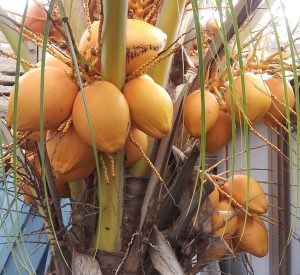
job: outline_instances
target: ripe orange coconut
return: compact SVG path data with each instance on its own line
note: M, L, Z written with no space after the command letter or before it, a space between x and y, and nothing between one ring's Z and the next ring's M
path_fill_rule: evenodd
M60 179L65 179L67 174L69 181L73 181L81 179L89 175L95 168L95 164L93 151L92 147L83 141L78 135L75 130L73 126L71 126L66 133L59 132L53 131L48 131L47 136L47 141L46 145L47 151L54 174ZM82 174L75 173L78 178L73 178L69 176L72 172L86 166L88 166L88 170L81 169Z
M53 56L47 56L45 60L45 66L47 67L51 67L63 69L65 72L70 73L72 69L66 64L59 59ZM41 62L40 62L36 64L38 65L37 66L41 67Z
M245 90L246 98L245 98L247 109L247 116L249 120L253 123L257 122L263 119L269 109L271 105L271 94L269 89L261 77L256 75L252 73L244 73L245 86ZM235 88L233 97L235 104L234 103L235 118L237 122L243 121L244 117L242 113L243 107L243 97L242 86L241 75L234 79ZM230 91L228 87L226 94L226 103L228 111L231 112Z
M243 216L239 217L238 228L236 232L237 237L233 238L234 242L238 249L244 252L248 252L257 257L263 257L267 255L268 251L268 233L265 226L263 221L260 216L257 215L252 217L247 217L246 224L245 223L245 217Z
M148 23L144 21L135 19L128 19L127 32L127 74L131 73L138 68L143 64L153 58L157 54L162 51L165 46L167 38L166 34L159 29ZM91 26L91 31L86 30L83 34L78 47L79 50L90 63L92 63L96 60L97 56L98 44L98 37L99 21L95 21ZM95 67L98 69L100 68L100 64L96 61Z
M88 163L73 170L69 172L64 174L54 173L54 178L55 176L56 180L63 182L70 182L74 181L79 180L88 176L95 170L95 161L92 161Z
M104 81L96 81L84 88L88 109L89 112L97 149L107 153L113 153L121 149L124 145L126 140L130 125L129 109L125 98L119 89L111 83ZM88 124L86 112L81 94L78 94L75 101L73 109L73 120L74 126L79 136L88 144L92 145L92 141Z
M36 2L32 1L31 1L28 7L28 8L24 25L27 29L33 32L41 34L44 34L47 17L47 14L45 10L45 6L37 4ZM51 21L50 27L49 36L56 39L57 41L61 41L62 40L62 36L57 29L55 29L52 22ZM54 15L54 11L51 17L55 19ZM19 21L20 25L22 23L20 17Z
M220 109L218 118L216 122L208 132L207 131L206 138L206 151L209 153L214 153L216 152L229 143L232 138L232 124L230 115L221 110Z
M137 161L142 158L142 154L136 145L131 141L129 137L127 137L125 145L125 162L126 166L130 166ZM147 153L148 143L148 139L147 135L138 129L134 127L131 127L130 133L131 132L133 138L145 153Z
M283 105L274 99L272 99L272 103L270 108L269 111L279 122L284 123L285 121L286 114L286 110L285 106L287 105L287 102L285 101L284 82L282 78L279 78L274 76L265 81L265 82L269 88L271 93L275 96L277 97L277 98ZM295 95L293 89L290 84L290 83L286 81L286 86L288 98L288 104L290 108L293 108L295 104ZM277 125L276 121L268 114L266 114L265 119L267 122L273 126Z
M45 67L44 98L44 130L55 129L71 115L74 101L78 91L77 86L68 78L63 70L51 67ZM17 127L18 131L35 131L39 130L40 116L40 96L41 74L41 69L37 68L29 71L20 77L19 86ZM7 121L8 125L12 125L14 117L14 109L15 91L13 90L10 95L9 99L8 108Z
M150 24L144 21L135 19L129 19L128 22L127 47L127 67L126 71L128 75L132 73L146 62L150 60L163 50L165 46L167 40L167 36L164 32Z
M215 209L215 213L212 214L212 229L214 233L212 234L216 237L220 237L224 236L226 239L226 237L230 237L234 235L237 229L238 223L238 217L233 215L235 214L235 208L231 206L227 200L222 200L216 205Z
M201 95L200 90L197 90L188 95L185 101L184 110L184 124L187 130L191 136L196 137L200 137L202 130L201 126L202 122L201 107ZM217 121L219 113L219 106L217 101L215 97L211 92L205 91L205 113L206 131L209 131Z
M172 101L168 93L159 85L154 82L152 78L144 74L143 76L137 77L129 81L125 84L123 92L129 106L131 119L136 126L145 133L152 137L160 139L169 133L172 127L173 109Z
M248 199L248 210L258 214L262 214L266 212L268 208L268 204L266 200L265 194L262 188L258 182L252 178L249 178L249 193L247 198L247 176L243 175L234 175L234 178L229 178L223 186L223 190L228 194L232 194L232 197L240 204L245 208Z
M40 34L44 33L46 18L47 20L47 14L44 9L35 2L31 2L28 7L27 13L24 25L26 28L33 32L42 33Z

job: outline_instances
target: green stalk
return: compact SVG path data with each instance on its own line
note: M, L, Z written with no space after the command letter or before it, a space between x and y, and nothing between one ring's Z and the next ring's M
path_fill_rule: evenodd
M101 65L102 77L106 80L112 83L116 86L121 90L122 90L125 83L126 71L125 73L126 65L126 43L127 17L128 1L110 0L104 0L103 6L104 10L103 38L102 53L102 63Z
M156 25L157 27L167 34L166 48L176 41L181 23L185 5L185 0L165 0L163 3L162 9ZM173 56L171 56L166 59L162 61L154 67L150 74L156 83L164 87L166 87L168 80L169 75ZM145 176L148 171L148 164L144 159L140 159L136 164L131 167L129 171L130 175L135 176ZM148 149L146 155L151 158L155 141L156 140L148 136Z
M205 172L206 156L206 130L205 97L205 88L204 71L203 54L202 49L203 45L202 34L202 30L199 22L200 22L198 3L196 0L191 0L192 6L193 16L195 24L196 37L198 53L199 67L200 81L199 85L201 96L201 147L199 161L199 166L197 174L193 192L189 207L190 208L192 202L195 194L198 183L200 177L200 183L199 188L200 192L199 201L196 213L196 218L198 215L200 210L201 202L203 194L203 188L205 179L205 175L204 170Z
M186 0L165 0L162 7L156 26L160 29L167 34L167 39L166 48L176 41L181 23L185 5ZM164 87L166 87L173 57L172 55L155 66L151 73L151 77L153 78L155 82Z
M97 228L96 236L98 240L96 248L110 252L115 251L119 251L121 247L121 226L123 207L124 166L124 151L114 154L115 177L112 177L110 170L110 161L108 157L104 155L102 156L108 171L109 183L106 184L104 167L101 165L101 172L102 180L98 187L100 212ZM127 13L128 5L127 1L111 0L103 0L104 14L103 37L101 65L102 78L116 85L121 91L125 83L126 71L126 41L127 19Z

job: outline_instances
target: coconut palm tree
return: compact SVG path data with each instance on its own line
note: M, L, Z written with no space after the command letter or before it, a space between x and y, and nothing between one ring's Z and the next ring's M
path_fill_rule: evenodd
M256 129L255 124L262 121L278 135L281 131L288 144L293 143L292 128L298 124L299 95L297 53L294 47L294 33L286 22L288 37L287 46L281 47L275 17L271 10L269 1L239 1L235 6L232 0L225 1L217 0L207 4L194 0L134 0L128 1L106 0L62 0L26 2L23 15L14 15L1 9L0 26L15 53L0 51L1 55L16 59L16 72L15 85L9 97L7 118L1 122L1 158L5 194L10 195L5 181L8 174L13 176L15 198L29 205L44 221L43 232L47 234L52 253L51 271L60 274L156 274L196 274L211 262L225 257L247 257L246 251L261 258L268 253L268 233L265 223L277 223L265 214L269 206L262 185L251 174L257 167L251 167L250 157L254 150L251 146L249 136L251 132L291 165L299 166L298 158L293 160L293 147L285 152ZM30 273L34 273L22 236L15 234L17 249L14 260ZM270 13L271 20L252 32L247 29L262 2ZM213 164L209 163L209 157L231 142L230 151L225 158ZM41 63L35 64L26 45L29 41L41 48ZM68 223L63 220L63 208L59 200L67 196L71 212ZM271 35L275 37L277 52L268 53L265 44ZM237 157L245 155L246 162L242 168L236 167ZM216 13L202 25L206 9ZM293 220L286 244L291 240L295 224ZM245 148L238 151L236 144L241 138ZM295 81L294 92L287 79L292 77ZM222 173L215 170L225 163L227 168ZM266 83L260 75L270 76ZM22 66L26 74L19 77ZM241 137L235 133L240 128Z

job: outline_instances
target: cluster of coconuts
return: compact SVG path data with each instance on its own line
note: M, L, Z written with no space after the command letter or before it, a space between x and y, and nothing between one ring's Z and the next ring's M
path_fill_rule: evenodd
M26 17L24 23L24 27L30 31L35 33L39 35L43 35L44 34L47 17L47 13L44 8L42 4L39 4L33 1L31 1L28 6ZM59 42L63 41L63 38L61 34L58 30L57 27L61 27L61 22L58 20L56 20L58 16L55 11L53 11L52 16L53 21L51 22L49 32L49 37ZM22 22L21 18L20 17L19 21L20 25ZM56 26L53 25L56 24Z
M60 182L70 182L85 178L95 170L95 161L92 146L93 142L92 135L97 150L108 154L112 154L125 148L125 165L129 166L142 157L142 151L147 152L148 136L159 139L168 134L172 127L173 109L173 103L167 91L159 85L148 75L143 75L132 79L126 82L122 91L108 81L98 80L84 84L85 102L74 79L70 77L73 68L52 56L45 60L44 81L44 106L43 121L47 152L55 179ZM128 19L127 46L127 59L126 74L129 75L155 56L164 49L167 37L161 30L141 20ZM28 132L35 133L39 138L40 120L40 107L41 67L29 71L19 78L17 114L17 130L22 133ZM83 34L78 46L80 52L91 66L99 69L101 65L97 56L98 48L98 30L99 22L95 21ZM10 93L7 117L7 123L11 126L14 120L14 105L16 98L15 89ZM67 128L61 130L63 123L67 124L67 122L71 122ZM87 73L94 75L95 71L87 69ZM86 106L89 114L89 119L86 112ZM89 127L89 121L92 127Z
M209 198L214 211L212 215L212 232L215 237L222 237L227 241L231 241L230 245L234 252L246 252L258 257L264 257L268 252L268 232L260 215L264 214L268 210L268 206L263 189L257 181L250 177L247 182L247 176L243 175L236 175L232 178L229 178L221 188L229 196L224 196L224 194L220 193L217 188L210 194ZM248 204L248 212L252 216L245 216L244 211L240 209L241 205L245 209ZM247 194L247 186L249 186L248 195ZM232 199L229 200L230 195Z
M278 122L284 124L286 120L286 104L289 108L293 108L295 103L295 96L291 85L286 80L287 100L285 100L284 83L282 78L274 76L264 81L260 76L248 72L244 74L245 92L245 99L247 111L247 116L251 124L264 121L269 125L273 127L277 126ZM231 111L234 110L236 123L239 123L243 121L244 116L242 112L243 106L242 76L237 76L234 81L235 86L233 93L234 106L231 109L231 93L228 87L225 97L227 110L220 109L216 96L207 90L205 92L205 119L206 141L206 151L209 153L214 153L230 142L232 135L232 130ZM196 90L186 97L184 109L184 125L190 135L197 138L201 138L202 133L201 95L200 90ZM274 96L277 100L273 99Z
M206 151L209 153L214 153L231 141L232 135L232 128L231 117L228 113L220 109L218 102L214 94L206 90L204 93L205 101L205 120L206 142ZM185 127L190 135L197 138L201 138L202 133L202 129L201 94L200 90L196 90L187 96L185 101L184 108L184 123Z
M245 99L247 110L247 117L252 124L262 121L266 121L269 125L274 126L278 125L278 122L284 124L286 119L286 105L291 108L293 108L295 103L295 96L292 88L289 82L286 82L287 97L288 101L285 101L284 81L281 77L273 76L264 81L261 76L256 75L250 72L244 73L245 93ZM242 122L244 117L242 113L243 107L242 77L241 75L234 79L235 88L233 93L235 118L237 122ZM231 112L231 99L230 101L231 94L228 88L226 95L226 103L228 111ZM277 100L273 100L272 96L277 98Z

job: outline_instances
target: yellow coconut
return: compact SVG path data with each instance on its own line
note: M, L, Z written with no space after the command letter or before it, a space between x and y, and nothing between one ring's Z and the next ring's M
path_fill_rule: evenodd
M161 51L164 49L167 40L167 36L164 32L150 24L144 21L135 19L129 19L128 22L127 47L127 67L126 71L128 75L132 73L146 62L150 60L154 57Z
M150 24L141 20L132 19L128 19L127 32L127 74L131 73L138 68L143 64L153 58L157 54L162 51L165 46L167 38L166 34L159 29ZM96 61L97 57L98 45L98 39L99 21L95 21L91 26L91 31L86 30L83 34L80 41L78 48L81 53L82 53L89 63L94 63L95 67L99 70L100 66L99 62Z
M201 103L201 95L200 90L197 90L188 95L185 101L184 110L184 124L187 130L191 136L196 137L200 137L202 130L201 124L202 126ZM215 97L211 92L205 91L205 113L206 131L210 130L216 122L218 118L219 112L219 106L217 101Z
M69 182L79 180L88 176L95 170L95 162L93 159L93 161L73 170L69 172L64 174L54 173L54 177L58 180L62 182Z
M47 141L46 145L47 151L54 174L61 176L58 178L62 179L64 175L69 174L74 171L80 168L92 163L94 165L91 167L92 171L95 167L94 155L92 147L83 141L78 135L73 126L71 126L66 133L59 132L53 131L48 131L47 136ZM83 176L78 174L78 178L73 178L72 181L81 179L85 177L90 174L81 169Z
M272 115L281 123L285 123L286 112L286 108L287 102L285 101L284 82L282 78L274 77L272 77L265 81L270 90L270 92L283 104L280 104L277 100L273 99L272 98L272 103L269 112ZM295 104L295 95L293 89L290 84L290 83L286 81L286 86L288 98L288 104L290 108L293 108ZM273 126L277 125L276 121L268 114L266 114L265 119L267 122Z
M248 199L248 210L258 214L262 214L266 212L268 208L268 204L266 200L265 193L260 185L257 181L250 177L249 180L249 192L247 198L247 176L243 175L234 175L234 178L229 178L223 186L223 190L228 194L232 194L232 197L240 204L245 208Z
M91 24L90 28L90 32L87 28L82 36L78 45L78 49L83 55L86 60L95 67L95 69L99 71L101 66L100 62L96 60L98 57L98 48L99 50L98 43L99 22L100 21L95 21ZM95 72L90 66L89 69L91 74L96 74L96 70Z
M162 138L170 132L172 126L173 110L173 106L172 101L168 93L161 86L157 84L147 75L142 75L144 76L137 77L129 81L125 84L123 92L129 106L131 119L136 126L141 130L152 137L157 138Z
M216 186L215 185L214 191L209 195L209 199L213 208L216 208L218 206L220 197L219 192Z
M235 208L231 206L227 200L222 200L217 204L215 208L215 212L212 215L212 225L213 235L217 237L221 237L224 236L224 238L230 237L234 235L237 229L238 223L238 218L235 214Z
M268 233L265 226L263 221L260 216L257 215L252 217L247 217L245 226L245 217L243 216L239 217L238 230L237 228L236 235L237 237L234 238L234 244L239 251L248 252L257 257L263 257L267 255L268 251Z
M129 137L128 136L125 145L125 162L126 166L130 166L137 161L142 158L142 154L136 145L131 141ZM134 127L131 127L130 133L131 132L133 138L145 153L147 153L148 143L148 139L147 135L138 129Z
M41 34L44 33L46 18L47 20L47 14L44 8L36 3L37 2L31 2L28 7L28 8L24 25L26 28L33 32L36 32Z
M47 56L45 60L45 66L47 67L51 67L63 69L65 72L70 73L72 69L66 64L59 59L53 56ZM37 66L41 67L41 62L40 62L36 64L38 65Z
M33 1L29 4L25 20L24 25L27 29L33 32L41 34L44 34L47 17L46 8L44 5L40 4L40 5ZM49 37L53 38L57 41L61 41L64 39L63 38L59 31L55 28L53 23L51 21L49 33ZM54 15L54 11L51 18L55 20L58 17ZM21 25L22 21L20 17L19 22ZM60 24L60 22L56 22L56 24Z
M130 125L129 108L124 96L118 88L109 82L103 81L97 81L87 86L84 89L88 108L90 115L96 146L98 150L108 153L113 153L121 149L124 145L126 140ZM86 142L92 146L92 141L82 95L78 94L75 101L73 109L73 118L74 126L79 136Z
M63 70L51 67L45 67L44 98L44 119L43 121L45 130L56 128L70 116L72 112L72 107L76 96L78 92L76 85L68 78ZM37 131L40 127L40 99L41 69L37 68L29 71L20 77L18 101L18 108L17 127L18 131ZM13 125L14 109L15 91L13 90L10 95L9 99L8 108L7 121L8 125Z
M221 110L220 109L218 118L216 122L208 132L207 131L206 138L206 151L209 153L214 153L216 152L229 143L232 138L232 124L230 115Z
M271 105L271 94L269 89L261 77L256 75L252 73L244 73L245 87L245 92L246 96L245 98L247 109L247 116L249 120L253 123L262 120L268 111ZM241 75L234 79L235 88L233 97L235 104L234 103L235 118L237 122L243 121L244 117L242 113L243 107L243 97ZM226 103L228 111L231 112L230 91L228 87L226 94Z

